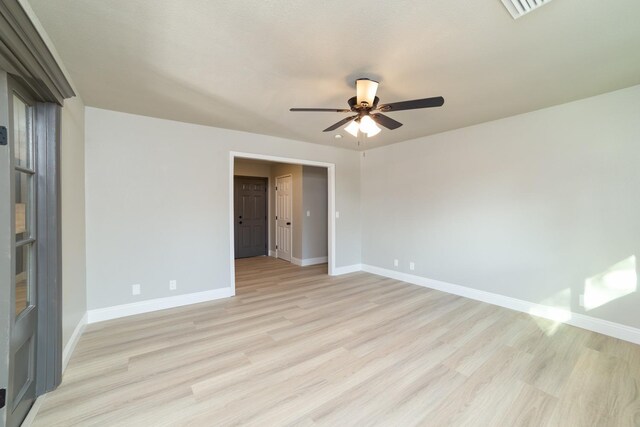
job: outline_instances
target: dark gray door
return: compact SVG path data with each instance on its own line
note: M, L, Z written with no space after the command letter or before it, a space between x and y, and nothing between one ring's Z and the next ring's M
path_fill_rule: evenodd
M8 133L9 175L9 197L11 208L11 255L12 261L10 270L9 349L9 370L6 407L7 427L19 426L36 398L36 336L37 326L36 261L37 234L36 225L36 182L37 176L35 150L34 102L15 84L9 82L8 99L9 125Z
M267 178L242 177L236 176L234 179L234 204L235 232L235 258L240 258L267 255Z

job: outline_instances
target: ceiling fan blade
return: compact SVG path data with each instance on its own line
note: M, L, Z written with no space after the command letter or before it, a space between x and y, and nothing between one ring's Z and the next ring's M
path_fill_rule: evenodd
M351 110L349 109L340 109L318 108L290 108L290 111L295 112L351 112Z
M386 112L417 109L435 107L441 107L444 103L444 97L431 97L433 98L428 98L405 101L398 102L380 105L378 109L382 111Z
M354 115L344 119L325 129L323 132L329 132L339 128L340 127L346 124L350 121L357 117L358 117L358 115Z
M370 115L374 121L380 125L385 127L388 129L393 130L399 128L403 124L387 116L378 113L370 114Z

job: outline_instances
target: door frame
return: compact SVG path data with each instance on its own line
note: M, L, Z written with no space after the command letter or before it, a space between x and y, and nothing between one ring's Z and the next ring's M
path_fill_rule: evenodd
M277 176L275 178L274 186L276 187L275 194L275 209L276 215L278 211L278 200L277 187L278 179L287 177L291 178L291 193L290 197L291 203L291 212L293 212L293 174L287 174L283 175ZM287 262L292 262L293 256L293 229L294 227L293 222L293 218L291 218L292 223L290 237L290 258ZM278 244L277 215L276 216L274 229L275 231L275 239L276 251L275 249L276 258L280 259L278 256Z
M328 189L327 193L328 199L328 274L332 276L336 275L335 265L336 243L336 235L335 170L335 164L331 163L269 155L234 151L229 151L229 175L228 182L229 210L228 214L229 224L229 258L230 286L232 289L232 295L235 295L235 269L234 246L234 206L233 202L234 194L234 184L233 180L234 172L234 162L235 158L246 159L265 160L275 162L327 168Z
M8 186L7 194L10 203L6 206L9 212L0 212L0 228L8 231L9 242L1 242L2 246L9 243L8 265L0 264L0 276L9 276L10 289L6 301L13 303L15 248L15 221L12 203L14 199L14 158L13 123L9 123L14 93L32 105L33 135L32 167L35 171L33 187L31 225L36 234L33 250L33 262L32 271L35 289L34 303L36 312L35 329L35 367L34 372L35 398L53 389L60 383L62 370L61 282L60 197L59 158L60 136L60 105L43 102L14 76L9 76L4 70L0 70L0 111L7 122L1 125L7 127L9 143L1 147L0 160L0 176L6 176L2 186ZM8 417L9 411L8 406L15 396L10 396L13 376L10 358L0 365L0 385L7 388L5 408L0 409L0 426ZM12 352L9 342L16 320L13 315L14 307L9 307L6 317L0 318L0 324L7 335L0 333L0 342L7 343L6 350ZM0 299L5 303L4 294Z

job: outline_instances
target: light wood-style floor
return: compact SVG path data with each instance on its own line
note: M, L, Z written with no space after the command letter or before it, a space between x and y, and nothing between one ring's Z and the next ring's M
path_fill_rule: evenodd
M301 268L272 258L256 258L237 261L237 296L233 298L91 325L82 337L59 389L49 394L35 420L36 426L166 426L224 426L229 425L294 426L636 426L640 425L640 346L564 325L559 326L516 312L361 272L333 278L326 275L326 265Z

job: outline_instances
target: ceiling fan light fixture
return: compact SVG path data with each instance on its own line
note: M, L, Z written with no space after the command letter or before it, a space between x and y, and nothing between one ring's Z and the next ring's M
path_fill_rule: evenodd
M346 131L352 135L357 138L359 129L360 128L358 123L357 120L352 120L346 128L345 126L345 131Z
M366 133L368 137L376 136L381 130L370 116L366 115L360 119L360 123L359 128L361 132Z
M370 138L376 135L381 132L381 128L380 128L376 126L376 129L373 130L367 133L367 137Z
M369 106L373 105L379 83L375 81L368 79L364 78L356 80L356 92L357 104L360 105L365 101Z

